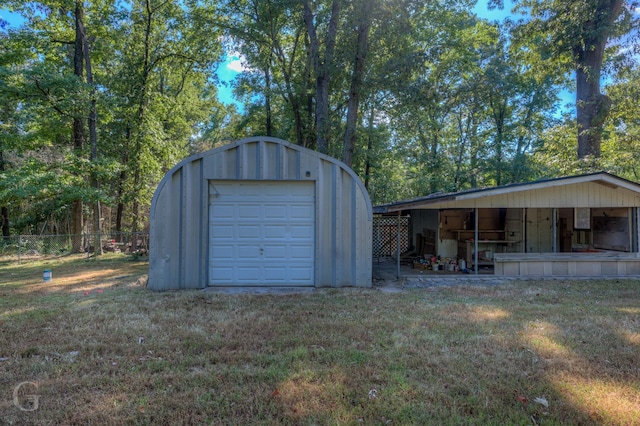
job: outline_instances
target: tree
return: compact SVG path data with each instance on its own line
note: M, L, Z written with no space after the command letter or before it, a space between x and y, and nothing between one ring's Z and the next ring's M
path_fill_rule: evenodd
M332 0L330 12L326 18L328 22L323 44L324 52L321 48L321 42L318 28L323 21L323 15L314 10L310 0L304 0L304 21L306 25L309 42L309 55L316 83L315 112L317 139L317 150L322 153L328 153L329 141L329 93L331 77L334 70L334 55L341 9L343 0Z
M100 201L108 210L113 199L119 204L115 228L120 231L124 223L136 229L145 225L145 210L149 204L153 190L165 171L197 147L191 143L207 131L206 127L211 121L208 112L221 106L215 101L216 93L211 77L213 64L219 59L220 45L214 28L209 27L199 4L167 2L154 6L151 2L134 2L127 8L117 8L113 1L47 0L36 2L5 0L2 5L9 5L26 17L25 26L18 31L10 30L0 34L11 49L0 53L0 75L9 77L0 81L0 99L12 101L3 104L1 120L11 126L0 134L5 169L0 185L0 206L8 206L8 214L16 212L12 225L19 232L26 232L50 218L59 217L66 223L71 218L70 207L76 200L86 205ZM64 232L79 233L64 226L54 226ZM11 52L26 52L21 59ZM99 218L95 214L96 230L100 229Z
M356 33L355 54L351 76L345 127L342 155L342 161L349 166L353 165L354 150L356 149L358 116L361 93L365 76L365 70L366 60L369 49L369 34L372 23L372 15L374 10L375 4L364 0L360 0L356 6L356 15L358 18L356 21Z
M235 93L246 100L245 119L242 124L246 129L251 128L251 134L269 134L294 141L301 146L310 147L315 144L315 139L311 137L312 129L312 112L309 105L313 86L310 82L309 73L309 63L305 46L305 28L303 24L301 4L297 1L245 0L228 0L219 2L215 15L227 17L218 24L223 27L228 37L228 48L241 54L249 68L238 77ZM278 120L270 119L277 114Z
M612 109L605 126L605 133L608 137L603 141L602 150L602 161L605 169L620 176L636 181L640 180L640 110L638 106L640 102L640 66L635 65L622 71L614 81L610 83L606 89L606 93L612 100Z
M601 92L602 71L607 47L612 47L610 42L627 34L639 19L633 15L638 2L618 0L523 0L518 2L518 10L528 11L531 19L523 23L516 29L521 42L533 49L542 49L549 63L553 62L561 70L566 71L571 68L575 72L576 90L577 150L579 159L600 158L603 127L611 106L611 99ZM503 1L491 1L493 5L501 6Z
M23 119L32 121L20 123L24 128L37 129L37 132L19 134L19 138L39 139L39 143L63 145L67 135L74 149L65 171L81 175L86 171L83 162L85 143L85 128L89 107L86 87L83 82L84 76L85 49L89 45L84 35L84 6L81 0L70 1L8 2L27 17L27 28L15 33L9 32L9 36L32 44L30 48L36 53L17 73L22 76L19 84L13 86L14 95L20 100L20 110L30 111L33 106L44 116L22 114ZM94 196L77 188L68 188L67 194L76 194L72 201L72 233L78 235L83 234L83 203L85 198ZM77 252L82 249L82 238L74 238L73 243L73 250ZM47 122L45 109L57 116L57 123ZM45 163L52 160L44 158ZM53 137L47 142L46 137Z

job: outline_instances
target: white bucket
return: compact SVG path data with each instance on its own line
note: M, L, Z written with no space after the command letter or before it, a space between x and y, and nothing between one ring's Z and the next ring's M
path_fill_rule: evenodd
M44 282L50 282L52 279L52 271L50 270L44 270L43 274L43 278Z

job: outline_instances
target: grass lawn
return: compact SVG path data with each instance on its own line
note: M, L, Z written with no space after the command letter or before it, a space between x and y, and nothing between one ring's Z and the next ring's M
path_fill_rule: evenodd
M457 424L587 425L591 424L640 425L640 283L636 280L530 281L490 286L457 286L407 290L390 294L376 290L322 289L303 295L228 295L196 291L154 293L145 289L141 277L147 273L148 264L107 256L96 261L72 256L61 259L20 265L0 259L0 424L77 424L110 425L133 424L263 424L428 425ZM44 284L42 270L53 270L53 281Z

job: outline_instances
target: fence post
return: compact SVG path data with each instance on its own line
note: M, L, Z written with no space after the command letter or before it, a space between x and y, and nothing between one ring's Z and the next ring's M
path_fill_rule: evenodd
M19 235L18 242L18 264L21 264L21 247L22 237L23 236Z

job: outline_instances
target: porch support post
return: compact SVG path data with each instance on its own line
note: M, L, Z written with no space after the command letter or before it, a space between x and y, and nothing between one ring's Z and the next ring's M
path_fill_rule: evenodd
M397 247L397 272L396 276L399 280L400 276L400 225L401 211L398 211L397 222L397 242L396 240Z
M640 253L640 208L634 206L633 210L633 214L635 221L635 231L637 231L633 233L633 239L634 239L633 243L636 253Z
M478 258L479 260L478 250L479 228L478 230L479 219L478 217L479 213L479 209L476 207L474 210L474 266L474 272L477 276L478 272Z
M552 250L553 254L558 252L557 243L557 208L552 208Z
M527 219L527 210L526 208L522 208L522 253L526 253L527 251L527 225L526 227Z

